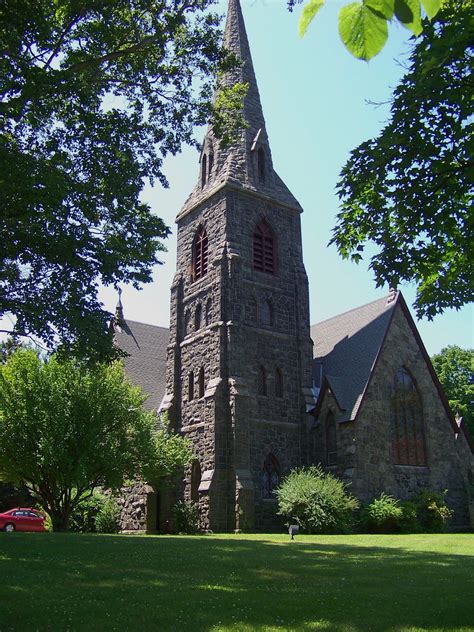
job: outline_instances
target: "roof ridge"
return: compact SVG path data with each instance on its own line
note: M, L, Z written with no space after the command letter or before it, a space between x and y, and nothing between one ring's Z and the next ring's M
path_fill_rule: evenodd
M125 324L126 323L132 323L134 324L143 325L157 329L162 329L169 332L169 327L166 327L149 323L145 323L143 322L130 319L124 319Z
M387 308L392 307L396 304L398 299L399 293L397 292L396 299L389 302L387 301L391 294L388 294L375 300L370 302L340 313L321 321L317 322L310 326L311 328L317 326L321 325L335 319L352 313L379 302L385 300Z

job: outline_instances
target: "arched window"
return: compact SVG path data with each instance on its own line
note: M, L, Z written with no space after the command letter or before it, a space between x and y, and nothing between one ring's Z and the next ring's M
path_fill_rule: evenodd
M191 468L191 501L197 503L199 502L199 488L201 481L201 468L198 460L193 460Z
M257 166L258 178L261 183L265 182L266 169L265 162L265 154L264 150L261 146L258 150L257 155Z
M202 308L200 304L198 304L195 311L194 326L195 331L197 331L201 328L202 324Z
M194 398L194 373L192 370L189 374L188 379L188 401L192 401Z
M209 159L208 176L208 181L211 177L214 164L214 154L211 148L209 155Z
M200 372L199 370L198 384L199 398L203 398L204 397L205 389L205 372L204 367L201 367Z
M193 280L197 280L203 277L207 274L208 264L208 241L207 234L204 228L200 226L195 236L193 244L192 259L192 264Z
M260 366L258 370L257 383L257 391L258 395L265 396L267 395L267 380L266 371L264 367Z
M263 498L275 498L275 491L279 484L280 480L280 469L278 461L274 455L271 453L267 455L264 461L262 475L262 486Z
M213 300L209 299L206 303L205 318L205 322L206 326L211 324L212 320L212 301Z
M273 232L268 224L264 220L256 226L253 236L253 265L254 269L271 274L275 273L276 266L275 255L275 242Z
M207 180L207 158L206 154L203 154L201 162L201 185L202 189L205 185Z
M422 406L420 397L412 378L406 369L399 368L396 375L394 389L391 404L392 426L392 451L394 463L402 465L415 465L419 466L426 465L426 455L424 429Z
M336 425L334 413L330 412L327 414L325 427L326 435L326 462L327 466L337 465L337 454L336 431Z
M281 369L277 368L276 367L275 374L275 394L276 398L283 398L283 375Z
M260 325L263 327L270 327L273 323L273 310L270 301L263 301L260 306Z

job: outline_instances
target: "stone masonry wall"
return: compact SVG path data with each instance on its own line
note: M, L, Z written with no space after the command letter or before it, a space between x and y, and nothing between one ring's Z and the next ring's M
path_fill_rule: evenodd
M467 479L472 466L472 454L462 433L456 436L422 354L401 307L397 306L392 323L385 341L370 385L363 401L355 426L355 468L353 476L353 490L362 501L369 501L383 491L403 499L409 498L425 487L437 491L448 490L447 501L455 511L455 523L465 525L469 523L467 500ZM396 372L399 367L404 367L413 377L422 401L427 455L427 467L397 465L392 462L391 447L390 398Z

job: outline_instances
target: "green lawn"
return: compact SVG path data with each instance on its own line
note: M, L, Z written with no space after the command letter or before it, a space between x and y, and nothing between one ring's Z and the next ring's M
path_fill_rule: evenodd
M373 631L474 630L474 535L352 536L301 536L291 543L288 536L273 535L178 537L100 536L72 534L0 534L0 631L19 630L117 630L196 631L305 630L359 632Z

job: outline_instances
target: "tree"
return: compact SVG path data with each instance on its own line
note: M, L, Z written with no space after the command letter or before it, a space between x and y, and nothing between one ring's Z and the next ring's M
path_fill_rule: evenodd
M353 2L341 8L339 14L339 32L342 42L354 57L367 61L376 55L383 49L388 37L388 23L397 22L408 29L417 37L423 31L422 8L429 19L433 19L441 8L442 0L362 0L358 2ZM308 0L304 6L299 23L300 36L304 36L311 22L325 3L325 0ZM288 7L291 12L295 5L303 0L288 0Z
M9 357L15 353L22 345L19 339L13 337L9 337L4 340L0 342L0 364L5 363Z
M433 24L426 22L424 30L412 51L407 72L394 92L390 120L378 137L363 143L353 151L342 171L338 186L341 208L331 241L343 257L359 262L368 242L374 244L377 251L369 260L377 286L397 287L402 281L416 283L417 291L414 306L419 317L425 316L429 319L449 307L458 308L473 300L473 217L471 212L473 152L472 131L473 127L472 72L472 27L470 3L454 0L444 7Z
M0 183L2 190L0 205L0 315L14 315L13 335L38 337L54 348L59 338L64 346L110 350L111 339L105 335L110 317L97 298L99 280L106 285L131 284L136 287L151 280L151 271L170 229L139 199L145 180L167 184L162 169L163 157L178 152L183 142L194 144L193 127L210 119L225 139L243 122L236 112L241 104L243 85L221 89L213 107L210 77L236 63L234 58L220 48L219 18L205 11L215 0L115 0L111 2L64 0L5 0L0 16Z
M139 388L131 386L125 379L122 364L118 362L91 366L74 359L61 360L54 355L47 361L43 361L31 350L18 350L0 369L0 472L2 480L24 483L41 502L51 516L54 528L58 530L67 529L70 515L74 508L91 496L95 488L103 486L115 489L121 486L125 478L131 478L152 471L155 479L167 475L177 467L183 466L192 457L187 440L170 434L166 428L156 431L157 419L153 413L145 411L142 406L145 397Z
M451 408L455 414L457 414L463 418L472 436L474 436L474 349L463 349L456 345L452 345L442 349L440 353L435 355L431 358L433 365L447 397Z

